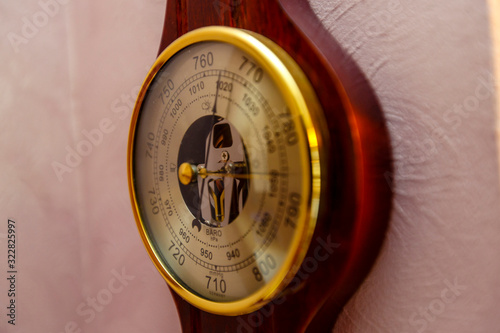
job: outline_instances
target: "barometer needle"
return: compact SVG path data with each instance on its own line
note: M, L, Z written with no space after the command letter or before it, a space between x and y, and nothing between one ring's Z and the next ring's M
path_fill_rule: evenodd
M187 185L191 183L196 181L199 175L204 181L206 177L211 176L227 177L239 179L251 179L273 177L282 177L288 175L285 173L274 172L264 173L240 173L236 172L232 169L223 169L212 171L208 171L204 166L198 166L185 162L180 165L178 175L179 179L182 184ZM237 164L236 168L246 169L246 166L238 165Z
M215 124L215 115L217 111L217 105L218 93L220 84L220 80L222 71L220 71L219 74L218 78L216 82L216 87L215 98L212 110L212 123L206 149L205 156L205 166L208 162L208 160L212 144L212 136L213 128ZM204 193L205 182L205 178L204 177L201 185L199 210L198 215L198 219L201 220L202 218L201 213L202 215L202 197Z

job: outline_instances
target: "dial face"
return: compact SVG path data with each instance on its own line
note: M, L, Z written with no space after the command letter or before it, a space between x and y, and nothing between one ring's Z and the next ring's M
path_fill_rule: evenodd
M275 70L277 58L262 54L270 51L256 40L234 43L227 37L204 41L204 36L187 38L167 49L159 59L144 87L137 103L132 126L129 161L134 204L142 235L153 259L171 286L189 301L207 311L226 314L248 312L261 305L280 290L294 274L306 249L315 223L313 203L315 192L311 150L316 149L309 143L312 131L308 126L307 112L297 110L299 92L295 92L279 78L284 74Z

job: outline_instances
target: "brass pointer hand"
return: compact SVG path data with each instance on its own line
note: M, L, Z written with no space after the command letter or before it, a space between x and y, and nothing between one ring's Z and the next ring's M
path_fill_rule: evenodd
M216 82L216 87L215 98L212 110L212 129L215 124L215 115L217 111L217 105L218 93L220 84L221 72L219 72L219 74L218 78ZM212 135L213 131L211 130L210 132L208 141L205 153L205 165L207 164L212 144ZM203 200L202 201L200 197L200 201L199 214L198 218L201 222L202 217L201 215L202 209L201 205ZM205 179L204 177L202 182L201 189L201 195L203 195L205 187Z
M240 179L250 179L282 176L284 174L278 173L251 173L246 172L247 168L246 164L242 163L228 163L223 169L212 171L206 170L205 165L196 165L185 162L179 166L178 173L179 180L182 184L187 185L197 181L197 177L199 176L203 179L209 176L213 176L228 177ZM246 170L243 172L239 171L241 170Z

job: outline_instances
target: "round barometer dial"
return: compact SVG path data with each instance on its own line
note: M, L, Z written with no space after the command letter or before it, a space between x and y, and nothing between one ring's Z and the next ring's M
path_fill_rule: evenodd
M312 121L311 112L320 113L318 104L306 78L295 63L277 46L262 36L239 29L223 27L208 27L187 33L174 42L160 55L144 83L134 110L129 145L129 177L133 203L140 232L154 262L171 287L188 302L207 312L229 315L248 313L262 306L286 287L302 262L315 226L320 188L318 134Z

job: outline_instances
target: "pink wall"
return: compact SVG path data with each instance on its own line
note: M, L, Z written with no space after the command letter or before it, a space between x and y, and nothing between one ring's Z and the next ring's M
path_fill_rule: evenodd
M323 22L358 62L372 83L383 106L393 140L395 165L394 184L395 202L393 216L386 243L372 274L346 308L337 325L335 332L494 332L499 325L498 310L500 293L498 252L500 240L500 205L498 151L495 128L498 98L494 92L499 81L494 76L492 41L488 5L483 1L410 1L404 0L382 1L315 1L313 5Z
M176 314L168 289L151 264L138 235L129 202L126 172L126 147L132 103L137 90L154 59L159 41L165 4L160 0L95 1L46 0L0 4L0 139L0 189L0 325L3 332L179 332ZM363 1L315 0L311 3L328 29L360 65L374 87L386 115L394 147L394 211L386 243L372 273L344 311L334 332L494 332L500 325L498 310L500 303L500 261L497 254L500 247L499 173L495 107L498 99L493 90L499 79L494 77L489 9L485 2L474 0L437 1L381 0ZM17 238L16 275L16 326L8 325L4 314L8 303L7 231L8 219L15 221Z

